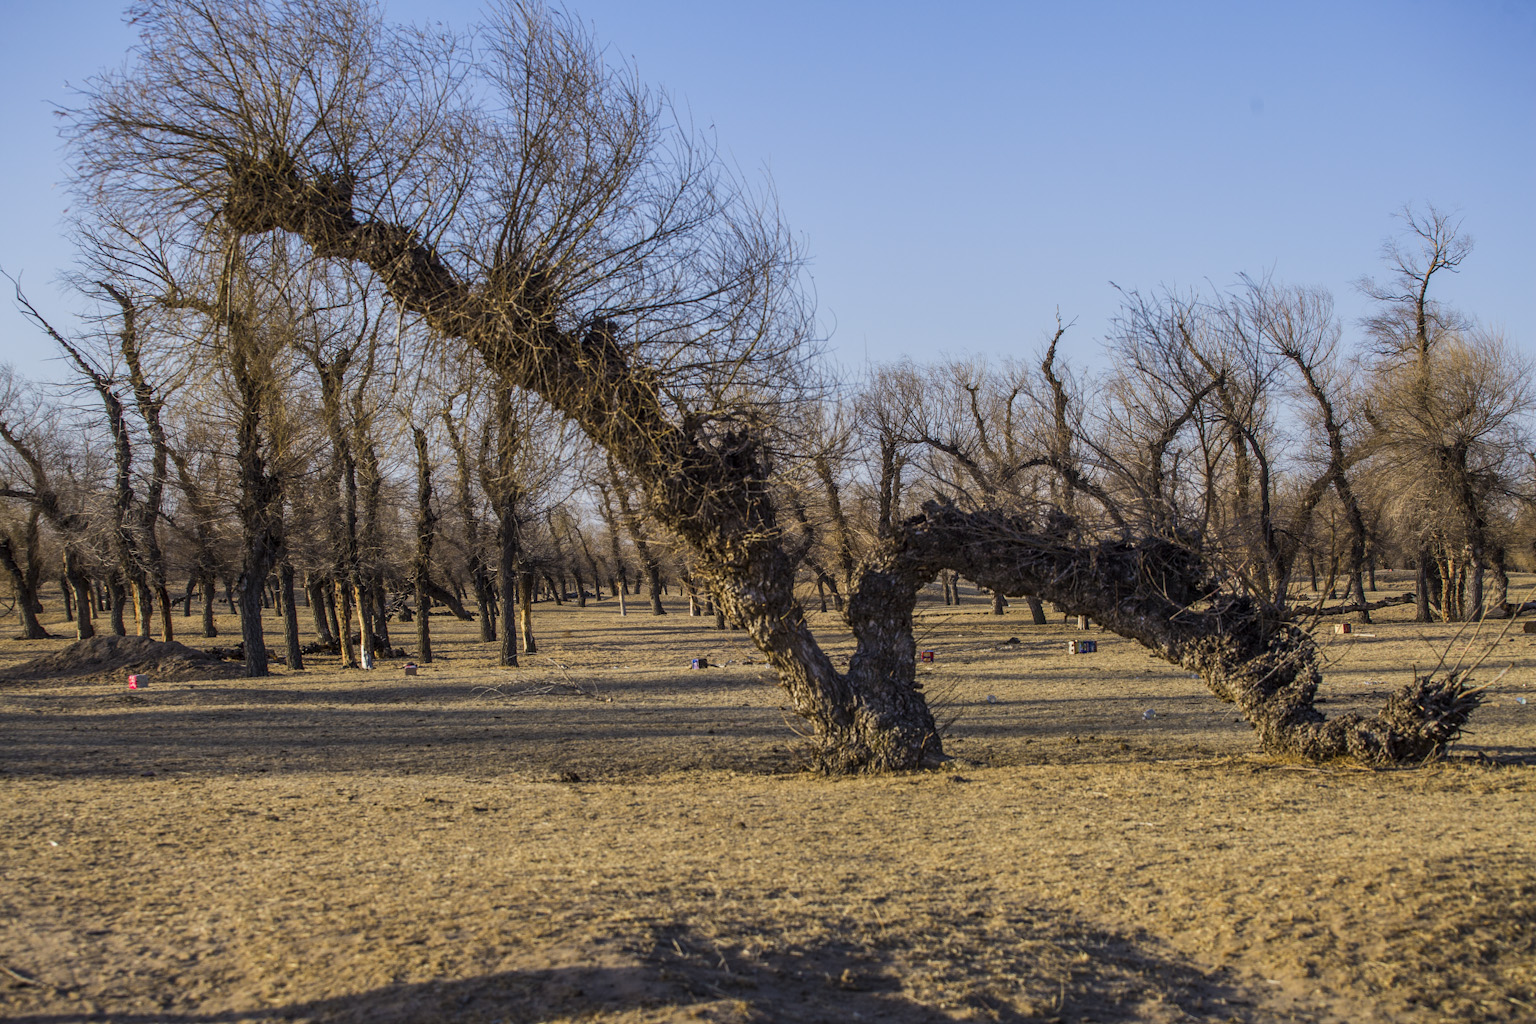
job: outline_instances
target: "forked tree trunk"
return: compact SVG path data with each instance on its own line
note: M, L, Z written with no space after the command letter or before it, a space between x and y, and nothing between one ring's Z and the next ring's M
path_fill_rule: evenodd
M752 562L723 571L707 561L700 565L700 575L709 580L720 615L743 624L755 644L768 656L789 696L792 708L813 726L807 755L813 766L830 773L897 770L935 765L944 759L940 736L915 674L916 647L911 616L919 587L933 577L866 570L847 606L847 617L859 645L846 674L838 672L814 639L793 592L794 569L784 551L767 548Z

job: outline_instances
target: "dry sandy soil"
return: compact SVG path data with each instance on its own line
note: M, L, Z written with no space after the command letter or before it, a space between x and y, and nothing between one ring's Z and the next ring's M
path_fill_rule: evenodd
M22 1022L465 1021L1240 1021L1536 1021L1536 634L1502 637L1484 676L1510 665L1447 762L1393 772L1306 766L1261 756L1246 725L1188 676L1107 633L1096 655L1068 656L1066 626L1033 627L1016 611L995 619L977 597L956 609L925 605L921 643L938 654L925 679L949 724L950 769L921 775L827 780L801 772L780 691L741 636L684 614L618 616L612 599L583 609L538 607L542 652L505 671L461 623L433 616L439 659L407 679L396 661L364 674L323 658L267 679L159 679L132 693L117 678L57 677L0 683L0 1017ZM1331 638L1325 711L1362 705L1445 651L1455 628L1415 626L1396 608L1365 637ZM68 641L0 641L0 672L64 647ZM834 615L815 615L816 626L846 655ZM413 646L415 627L395 625L395 642ZM688 671L700 655L724 667Z

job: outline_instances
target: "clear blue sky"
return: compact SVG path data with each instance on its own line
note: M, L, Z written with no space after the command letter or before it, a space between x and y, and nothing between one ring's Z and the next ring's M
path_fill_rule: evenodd
M1351 318L1364 308L1351 282L1379 269L1378 250L1403 202L1428 202L1459 212L1478 247L1441 296L1505 332L1528 354L1536 347L1536 3L1508 0L1287 3L738 3L679 0L584 0L571 6L611 47L672 96L746 173L770 172L789 222L806 243L821 310L841 362L947 353L1030 354L1061 307L1082 358L1096 353L1118 301L1109 281L1133 288L1227 284L1242 270L1329 288ZM37 302L62 313L72 302L52 285L72 256L60 234L62 157L50 104L70 100L67 84L119 60L134 38L111 0L6 1L0 165L0 266L23 277ZM6 303L0 309L0 357L35 375L56 375L41 343ZM388 0L392 17L472 22L475 0Z

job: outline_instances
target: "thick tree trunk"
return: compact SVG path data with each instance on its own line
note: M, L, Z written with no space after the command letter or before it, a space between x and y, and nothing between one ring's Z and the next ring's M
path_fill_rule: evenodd
M304 668L299 634L298 611L295 603L294 570L285 558L281 563L278 570L279 586L279 596L282 607L284 626L286 666L291 670L300 670Z
M417 658L423 665L432 661L430 621L431 589L431 556L439 518L432 507L433 490L426 434L421 428L413 428L413 438L417 459L417 546L414 567L415 600L418 614L417 623Z
M159 606L161 622L163 642L172 642L174 638L174 631L172 609L172 603L167 586L162 578L160 582L155 585L157 602Z
M457 595L427 578L423 582L426 596L432 601L445 606L455 618L464 621L472 620L476 617L467 610Z
M1090 548L1067 548L1054 539L1031 534L1027 523L992 513L968 513L930 504L923 521L908 523L898 545L894 561L930 572L948 564L982 585L1014 593L1035 592L1080 615L1090 615L1114 633L1137 640L1164 659L1197 673L1216 695L1236 704L1257 732L1266 751L1318 761L1347 757L1368 764L1412 763L1443 754L1482 698L1455 672L1442 678L1418 677L1389 697L1382 711L1371 717L1352 712L1330 720L1313 706L1319 675L1316 645L1308 634L1249 597L1214 596L1195 555L1162 541L1106 542Z
M338 637L342 668L354 668L358 666L357 656L354 651L352 637L353 615L353 605L350 589L340 578L334 581L334 591L333 600L336 606L339 622Z
M374 652L388 656L393 647L392 639L388 627L388 600L382 584L376 577L366 591L370 602L372 611L371 620L373 626Z
M75 596L75 615L77 639L87 639L96 635L92 619L93 598L90 581L79 566L79 557L70 544L66 544L64 557L66 577Z
M1033 594L1025 595L1025 599L1031 615L1032 624L1039 626L1047 625L1048 621L1041 602L1039 598Z
M201 580L202 606L201 613L202 636L206 638L213 638L219 635L216 625L214 608L216 600L216 582L211 571L206 571Z
M1415 621L1425 623L1432 622L1430 586L1430 572L1431 558L1429 550L1425 546L1417 550L1415 561L1415 590Z
M498 509L499 529L499 561L497 577L499 604L503 619L501 631L500 664L505 667L518 667L517 638L513 620L516 599L519 553L518 526L512 501L506 497Z
M137 635L147 639L152 635L154 620L154 595L147 578L130 579L131 597L135 613Z
M43 628L37 618L38 603L35 590L15 556L10 537L0 533L0 562L11 576L18 610L23 628L23 639L31 640L48 638L50 634Z
M338 652L344 646L343 639L345 635L342 629L337 607L336 596L338 591L333 581L332 585L323 585L323 601L327 624L332 638Z
M114 635L126 637L127 633L124 613L127 603L127 593L120 575L116 570L107 579L110 613L110 626Z
M1486 616L1497 618L1506 618L1510 614L1508 598L1508 579L1506 563L1506 553L1501 545L1494 549L1492 559L1493 593Z
M313 628L318 643L328 648L336 646L336 640L327 618L327 611L325 595L325 585L322 579L309 575L306 580L306 592L311 613Z
M534 572L524 570L518 573L518 616L523 643L523 654L533 654L537 652L537 645L533 630L533 621L532 610L535 581ZM513 632L508 628L507 633Z
M699 572L709 581L721 615L744 625L754 643L768 656L790 698L792 708L814 727L807 755L814 766L831 773L897 770L937 764L944 756L938 731L916 678L916 646L911 622L918 588L932 578L911 573L866 571L848 605L848 620L859 643L846 674L838 673L813 637L793 593L794 569L782 550L765 549L748 565L737 565L724 572L706 561Z
M1469 569L1465 611L1468 619L1474 621L1482 620L1484 613L1484 567L1480 551L1474 551L1468 563Z
M61 575L59 579L61 594L65 608L65 619L70 620L74 618L74 592L68 576Z
M351 593L356 608L359 628L359 639L358 662L364 669L372 669L377 651L373 603L365 587L359 584L353 587Z
M646 566L652 615L660 616L667 614L661 600L662 585L660 575L660 568L657 562L651 561Z
M245 662L245 677L252 678L268 676L269 669L262 617L262 589L260 581L265 579L265 568L261 565L268 553L264 550L247 552L247 565L253 568L242 576L238 590L238 605Z
M417 609L417 660L423 664L432 662L430 619L431 599L425 587L418 581L415 594Z
M497 638L497 617L496 596L483 564L477 556L471 559L471 577L477 608L480 614L479 630L481 642L495 642Z

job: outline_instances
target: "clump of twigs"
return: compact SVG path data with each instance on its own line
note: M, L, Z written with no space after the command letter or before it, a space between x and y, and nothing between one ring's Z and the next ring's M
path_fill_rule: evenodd
M606 702L610 700L600 694L595 680L589 678L580 682L572 676L567 665L546 657L540 659L562 677L558 679L548 679L516 685L506 684L488 685L475 688L472 692L477 696L493 695L502 698L512 698L554 695L568 695Z

